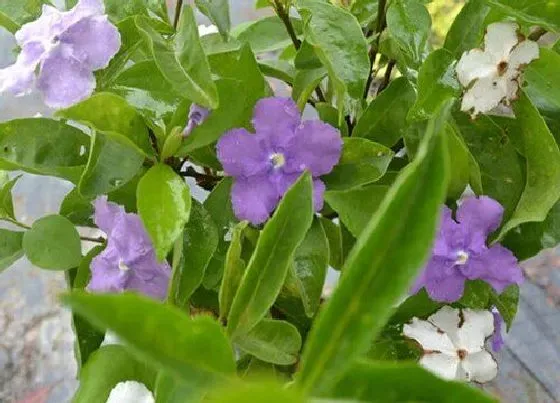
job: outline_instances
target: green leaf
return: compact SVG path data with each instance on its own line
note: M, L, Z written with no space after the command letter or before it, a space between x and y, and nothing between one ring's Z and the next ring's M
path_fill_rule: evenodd
M464 307L481 310L488 309L488 305L491 295L493 291L490 285L484 281L480 280L476 280L472 281L466 281L465 289L461 298L457 303Z
M18 176L4 183L0 182L0 218L10 218L14 219L13 201L12 194L12 190L18 180L21 176Z
M396 0L391 2L388 8L386 17L388 33L395 41L407 59L413 67L418 67L423 61L427 52L428 40L431 29L431 17L425 6L420 2L416 0Z
M82 257L80 237L74 225L67 219L59 215L50 215L37 220L33 224L31 229L25 232L23 239L23 249L28 260L34 265L41 268L51 270L65 270L79 266Z
M230 244L225 259L223 279L222 280L219 291L220 318L224 320L228 317L234 297L237 291L246 268L246 263L242 257L242 252L243 232L248 224L247 220L237 224L233 229Z
M45 4L50 4L50 0L20 0L16 1L10 0L0 0L0 26L4 27L11 33L18 31L23 24L35 20L41 14L42 6Z
M461 92L461 87L455 76L455 58L451 53L444 49L438 49L430 54L420 68L418 80L418 98L408 113L408 120L423 120L428 119L434 116L442 105L450 99L457 97Z
M560 3L553 1L536 2L533 0L485 0L485 2L497 11L509 16L515 17L519 21L531 26L536 25L556 32L560 32Z
M328 241L329 255L329 265L335 269L339 271L343 263L344 258L342 236L341 230L340 226L335 223L329 219L321 216L320 221Z
M192 377L187 381L180 379L172 374L164 371L159 371L156 381L155 390L155 403L198 403L202 401L209 388L212 386L213 380L202 377Z
M445 149L445 139L441 134L441 124L448 116L445 109L436 120L431 120L416 158L401 173L387 194L378 210L368 221L346 261L342 270L344 274L331 298L321 311L308 337L296 383L305 391L324 392L335 378L346 370L353 361L368 350L370 343L390 317L394 306L406 291L429 255L447 189L448 165Z
M160 71L167 81L174 86L176 91L199 105L213 109L219 105L217 90L211 76L209 65L200 43L197 26L191 6L185 6L182 10L177 33L171 43L158 33L145 17L136 17L136 24L142 36L152 52L154 60Z
M88 162L79 183L79 193L85 197L93 198L98 195L105 194L115 190L124 185L135 177L142 167L145 157L144 152L137 147L131 140L119 134L115 133L94 132L91 137L91 150Z
M173 29L169 25L167 13L167 8L165 0L129 0L125 2L118 0L104 0L106 13L111 17L111 19L118 22L128 17L138 15L156 17L158 18L153 20L161 25L167 25L169 29ZM66 4L68 9L74 6L79 0L66 0Z
M376 181L385 174L394 154L392 150L380 144L372 142L365 138L344 138L343 151L339 162L330 174L322 178L329 190L346 190L368 184Z
M366 226L370 219L377 210L389 189L390 186L374 184L358 188L342 191L329 191L325 192L325 200L333 210L337 212L341 220L355 237L358 237Z
M204 15L208 17L213 24L217 26L220 33L225 40L227 41L231 24L230 19L229 3L228 0L195 0L195 5Z
M320 305L321 296L329 262L329 243L319 219L315 218L305 237L301 243L297 248L294 255L293 262L287 276L285 287L294 289L296 295L301 298L305 312L308 317L313 317Z
M302 343L301 337L297 329L289 323L284 321L268 319L264 319L259 322L246 334L237 339L236 343L239 348L263 361L280 365L289 365L295 363Z
M105 403L107 400L112 389L120 382L132 380L145 384L148 389L153 389L156 372L145 362L138 360L121 345L108 345L101 348L93 354L88 362L81 372L80 377L79 387L72 401L75 403Z
M398 307L391 317L389 324L402 324L411 321L413 317L426 318L443 306L443 304L432 300L429 296L424 287L417 293L409 297L403 302Z
M529 222L541 222L545 220L549 212L560 198L560 151L556 142L539 113L526 95L522 94L517 102L513 106L517 118L514 125L512 124L508 133L518 144L522 144L523 152L527 162L527 182L512 217L502 228L499 238L503 237L507 232L521 224Z
M500 294L493 292L490 298L490 300L494 306L495 305L505 322L507 326L507 330L509 331L516 315L519 301L519 287L516 285L512 285L507 288Z
M416 101L416 95L414 89L410 83L406 78L402 77L395 80L379 95L371 102L363 113L352 133L353 137L363 137L379 143L388 147L392 147L405 133L408 126L406 119L410 109Z
M7 170L20 170L35 174L61 177L76 183L87 161L87 155L89 148L89 137L81 131L73 127L54 120L43 118L29 118L27 119L17 119L0 124L0 169Z
M339 111L334 107L328 103L324 102L320 102L315 104L315 109L316 109L320 119L324 122L329 124L334 127L338 129L343 137L348 137L349 134L348 125L346 121L339 122L338 118L339 116Z
M341 121L344 113L344 104L347 96L353 100L356 105L364 96L366 82L370 73L370 66L368 54L368 47L360 26L355 17L344 9L320 0L297 0L297 9L304 19L304 33L305 39L314 49L315 53L326 68L334 87Z
M448 193L448 198L455 200L459 199L463 193L466 187L471 182L472 176L476 174L472 172L474 168L471 161L472 157L466 145L460 135L451 124L445 124L445 134L449 140L447 142L449 158L453 163L450 170L450 177Z
M188 300L196 289L201 285L205 271L217 247L219 240L218 230L210 215L199 202L193 201L191 208L189 221L185 227L183 237L183 257L181 263L175 271L173 276L170 294L171 301L177 306L185 308L188 306Z
M157 367L166 370L187 381L192 376L205 376L219 379L225 375L233 374L235 366L231 347L219 324L208 316L198 316L192 319L179 309L136 294L126 293L118 295L104 294L89 294L79 291L75 291L62 297L62 302L71 307L74 312L89 320L92 324L100 329L111 329L139 359L145 360Z
M445 39L444 48L448 50L456 59L460 58L464 52L475 48L479 46L483 38L485 26L485 19L489 11L489 7L485 4L485 0L469 0L463 7L453 22L449 30Z
M305 105L313 92L325 77L327 73L326 69L322 67L315 69L298 70L295 76L292 93L292 97L296 102L301 111L304 109Z
M176 240L181 234L186 223L188 222L191 208L191 202L190 191L184 179L178 175L168 166L164 164L157 164L148 170L138 184L137 194L138 212L153 242L157 257L160 261L164 259Z
M4 270L8 268L20 258L24 256L22 244L24 233L22 232L15 232L4 229L0 229L0 273Z
M147 129L142 118L133 107L126 102L126 100L117 95L109 93L97 93L89 98L69 108L58 111L57 115L63 118L73 120L87 125L98 131L118 133L128 138L148 155L154 153L150 143Z
M307 400L294 388L286 388L285 385L260 379L260 382L233 383L224 388L213 393L209 399L215 403L239 403L256 402L279 403L305 403Z
M276 16L269 16L253 21L251 21L237 25L232 31L231 36L241 43L248 43L254 53L262 53L276 51L284 48L292 43L285 26L280 18ZM302 31L302 24L300 19L291 18L292 24L298 36Z
M296 249L303 239L311 224L313 215L312 200L312 183L310 173L305 173L288 191L283 198L274 214L264 227L235 297L232 303L227 325L228 333L235 338L250 331L266 314L280 291L290 265L292 257Z
M451 403L493 403L498 401L476 388L464 383L444 380L413 363L398 363L362 361L354 364L332 388L332 393L328 396L334 399L342 399L348 401L362 401L384 403L411 402Z
M377 20L378 6L378 0L356 0L351 3L352 4L350 10L356 17L362 26L366 26Z
M402 333L402 325L387 325L372 344L367 354L367 359L378 361L416 361L422 356L422 351L418 345L413 341L405 337Z
M258 60L259 67L263 74L268 77L276 78L290 84L293 84L296 73L295 67L290 62L283 60L270 59L266 60Z

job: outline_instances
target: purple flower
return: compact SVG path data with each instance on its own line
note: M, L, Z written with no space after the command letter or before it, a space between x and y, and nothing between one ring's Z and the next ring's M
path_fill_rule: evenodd
M207 109L194 103L190 107L187 124L183 132L183 136L186 137L190 135L193 130L204 122L208 117L211 112Z
M106 195L95 200L95 224L107 234L107 245L104 251L95 257L91 264L92 276L87 288L91 291L98 292L121 292L127 290L134 290L162 301L166 297L171 271L170 265L166 261L158 263L152 243L138 215L125 212L124 208L108 201Z
M502 330L503 318L495 307L492 310L494 325L494 332L491 339L491 344L493 351L498 352L502 349L504 345L504 341L502 335Z
M415 294L420 288L425 287L431 298L437 301L446 302L454 302L462 297L465 281L478 279L486 281L498 292L502 292L506 287L512 284L521 284L523 280L522 272L514 255L509 250L498 244L488 247L486 243L487 237L499 227L503 214L503 208L498 202L488 197L483 196L479 198L471 197L464 199L458 210L454 221L450 209L444 206L442 222L433 249L431 258L423 272L417 280L412 290Z
M235 177L235 182L232 189L232 202L234 211L237 218L256 224L266 221L284 194L305 170L310 171L314 178L314 206L316 211L322 210L325 185L318 177L329 173L340 159L342 144L340 133L333 127L319 120L301 121L301 115L295 103L289 98L272 97L262 99L256 104L252 122L257 134L253 134L242 128L231 130L223 135L217 146L218 156L226 174Z
M17 95L22 95L30 91L35 84L35 72L39 65L36 86L43 93L46 105L55 108L62 108L70 106L88 97L96 86L93 71L105 68L120 48L121 40L117 28L108 21L102 0L80 0L74 8L66 12L62 12L51 6L44 4L41 16L35 21L25 24L14 34L21 51L14 64L6 68L0 70L0 92L9 91Z

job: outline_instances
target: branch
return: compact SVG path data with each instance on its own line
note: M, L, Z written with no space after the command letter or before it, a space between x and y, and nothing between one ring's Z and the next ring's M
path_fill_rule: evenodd
M384 77L382 82L377 92L378 94L382 91L388 86L392 72L393 68L395 67L396 61L394 60L390 60L387 65Z
M385 29L386 25L386 15L385 11L386 5L387 0L379 0L378 6L377 23L375 45L372 45L369 52L370 68L370 73L366 85L364 94L364 98L367 98L372 83L374 78L373 69L377 55L380 43L381 33Z
M210 174L196 172L196 171L193 167L189 166L184 170L180 171L179 174L184 177L190 177L194 178L198 186L202 187L203 189L211 191L215 186L222 178L222 177Z

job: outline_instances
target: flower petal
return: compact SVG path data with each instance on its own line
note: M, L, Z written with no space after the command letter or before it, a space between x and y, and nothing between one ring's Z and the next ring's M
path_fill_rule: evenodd
M15 95L22 95L31 91L35 77L35 70L37 65L41 60L44 53L44 48L40 42L28 42L23 47L15 63L8 67L0 70L0 92L9 91Z
M490 54L496 63L497 64L503 61L507 61L509 55L512 49L519 41L518 34L517 36L518 25L511 22L498 22L489 25L487 28L487 32L485 38L485 52Z
M274 97L260 99L255 106L252 123L257 133L262 135L266 138L270 145L276 148L283 148L290 142L294 135L296 127L300 124L301 116L300 112L292 98Z
M94 202L94 206L95 212L94 217L94 221L98 228L100 229L108 235L111 233L115 225L120 219L119 217L126 213L123 207L111 202L108 202L107 196L99 196Z
M445 332L438 331L438 328L429 322L417 318L413 318L412 323L403 325L403 334L407 337L415 340L421 345L424 350L429 351L443 352L454 355L456 350L453 344Z
M136 381L129 380L127 381L117 383L110 393L106 402L107 403L154 403L155 401L153 394L144 384Z
M326 189L326 187L324 183L319 179L314 179L313 182L313 200L314 210L317 212L321 211L324 205L324 193Z
M496 291L501 293L508 286L514 284L522 285L524 278L523 273L516 258L511 251L496 243L483 254L474 259L473 264L477 265L472 275L472 279L481 279L489 283Z
M54 37L59 35L65 28L61 23L64 14L54 7L49 5L43 5L41 17L31 22L22 25L22 26L15 34L16 41L18 45L22 46L29 42L39 41L45 43L50 43Z
M489 54L479 49L474 49L464 53L458 63L456 67L457 76L461 84L465 87L469 86L473 80L480 78L493 77L497 74L497 65Z
M435 275L427 274L425 288L431 298L436 301L449 303L457 301L463 296L464 289L465 278L458 269L453 269L448 275Z
M156 260L155 255L153 256L147 257L141 262L136 263L131 269L133 272L126 285L126 288L130 290L135 290L144 295L150 296L155 299L163 301L167 295L171 273L171 269L166 261L160 264Z
M56 108L66 108L90 96L95 88L95 78L92 72L77 61L71 58L65 58L63 55L62 45L49 54L43 63L39 74L38 87L44 95L45 102L49 107Z
M502 330L503 318L495 307L492 311L494 322L494 332L491 340L491 344L493 351L498 352L503 348L504 344L504 340L502 336Z
M96 16L94 17L84 18L71 26L60 36L60 42L71 45L72 51L72 57L85 64L93 70L103 69L108 66L110 60L115 56L119 49L121 44L121 39L118 29L112 24L108 20L107 16Z
M481 113L485 113L490 111L499 105L499 104L508 94L508 87L510 87L505 77L501 77L499 78L481 78L477 80L471 88L466 91L463 97L461 108L462 111L468 112L472 111L472 115L475 116Z
M479 310L463 309L462 312L463 322L457 331L457 339L454 345L459 349L465 350L469 353L475 353L483 350L486 338L488 338L494 331L494 319L492 313L486 310Z
M265 173L270 166L268 158L269 156L262 136L258 134L252 134L244 129L234 129L225 133L219 140L217 144L217 155L223 167L226 174L235 177L247 177Z
M478 198L474 197L468 197L463 199L457 211L456 217L458 222L464 227L468 228L470 233L474 233L479 232L484 234L484 239L493 232L498 229L502 219L504 210L500 203L490 197L482 196Z
M278 203L280 198L273 183L270 182L267 176L262 175L260 176L254 176L250 178L237 178L233 186L231 195L233 208L236 216L239 220L247 220L256 225L266 221Z
M491 354L486 351L481 351L476 353L470 354L461 362L461 365L466 374L467 379L471 381L482 383L488 382L492 380L497 376L498 366Z
M210 110L194 103L192 103L189 110L188 119L187 124L183 131L183 136L186 137L190 135L194 129L203 123L207 119L210 114Z
M508 69L515 69L517 70L521 67L530 63L531 61L539 58L540 51L537 43L529 40L525 40L517 45L513 50L509 58Z
M457 338L457 333L461 319L460 316L460 310L449 306L444 306L435 313L430 316L427 320L435 326L445 332L453 344L454 346L454 351L456 350L455 345Z
M427 354L422 357L419 362L422 366L428 370L444 379L448 380L452 380L456 379L457 375L457 371L459 366L459 359L455 353L452 355L434 353L432 354Z
M286 162L285 171L290 173L297 172L303 172L306 168L311 172L314 177L324 175L330 173L339 160L342 152L342 140L339 131L333 127L319 120L312 120L304 122L296 128L294 141L286 152Z
M105 250L93 258L90 266L91 278L87 286L87 290L94 292L111 292L113 293L125 291L126 284L131 273L126 271L120 270L118 266L118 252L115 247L107 246Z

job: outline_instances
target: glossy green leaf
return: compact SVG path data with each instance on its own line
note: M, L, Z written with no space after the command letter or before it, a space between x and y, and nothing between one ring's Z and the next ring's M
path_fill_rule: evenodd
M79 183L79 193L85 197L93 198L98 195L102 194L106 194L117 189L133 179L142 167L145 157L144 152L135 145L131 140L117 133L94 132L91 137L91 150L88 162Z
M489 304L490 297L493 291L490 285L484 281L480 280L475 280L473 281L467 281L465 285L465 289L461 298L457 303L464 307L481 310L487 309Z
M431 17L425 6L420 2L416 0L396 0L391 2L388 8L386 17L388 33L398 46L413 67L418 67L425 58L431 27Z
M429 55L420 68L418 80L418 98L408 113L408 119L415 120L423 120L431 118L445 102L460 95L461 91L461 87L455 76L455 58L451 53L444 49L438 49Z
M376 98L370 103L358 121L352 133L353 137L364 137L391 148L405 133L408 126L406 119L410 109L416 101L416 95L414 89L408 80L403 77L395 80Z
M237 291L246 268L246 263L242 257L242 252L243 232L248 224L247 220L237 224L233 229L229 246L225 259L223 278L220 287L219 293L220 317L224 320L228 317L234 297Z
M370 73L370 67L368 55L368 47L360 26L355 17L344 9L320 0L297 0L297 9L304 19L304 34L306 42L313 46L315 53L326 68L334 87L337 100L337 105L340 115L339 120L342 120L345 100L347 96L352 100L361 101L363 97L367 78Z
M184 179L173 171L170 167L164 164L157 164L148 170L138 184L137 194L138 212L153 242L157 257L160 261L164 259L176 240L181 234L185 225L189 219L191 207L190 191Z
M4 229L0 229L0 273L4 270L8 268L20 258L24 255L22 243L24 234L23 232L15 232Z
M235 367L232 350L228 340L218 323L208 316L199 316L192 319L185 313L179 309L136 294L126 293L118 295L104 294L96 295L75 291L62 297L62 302L71 307L73 311L87 319L99 329L111 329L139 359L145 360L158 367L166 370L187 381L191 375L212 378L233 374Z
M260 53L276 51L284 48L292 43L285 26L280 18L276 16L268 16L257 20L246 22L238 25L233 29L231 35L241 43L248 43L254 53ZM297 34L301 34L302 28L301 20L292 17L291 21Z
M507 330L509 331L517 312L519 301L519 293L520 291L518 285L512 285L507 288L500 294L493 292L491 296L490 295L490 300L497 309L504 320L507 326Z
M23 0L19 1L9 0L0 0L0 26L6 28L10 33L14 33L25 23L35 20L41 13L43 4L49 4L50 0Z
M530 26L541 26L547 29L558 32L560 31L560 3L553 1L546 1L540 2L532 0L485 0L485 2L497 11L516 18L518 20Z
M304 109L305 105L313 92L325 77L328 74L325 68L321 67L321 68L314 69L298 70L295 76L293 86L292 97L296 102L301 111Z
M264 319L258 323L246 334L240 337L236 341L236 345L244 351L254 356L263 361L280 365L289 365L295 363L302 343L301 337L297 329L288 322L269 319Z
M219 104L217 91L212 79L208 63L199 40L198 29L191 6L185 6L182 10L177 33L174 37L173 42L168 41L154 29L149 20L143 17L136 17L136 24L142 36L151 50L155 62L166 80L173 85L176 91L199 105L210 108L216 108Z
M367 351L372 340L390 317L393 307L405 293L428 257L438 223L442 204L447 190L448 166L445 149L445 138L440 134L442 121L447 118L447 113L441 113L441 121L431 120L416 158L402 171L375 214L368 221L346 261L342 270L344 274L332 296L320 313L308 337L296 381L303 390L322 393L328 389L334 379L348 369L352 362Z
M219 234L215 224L210 215L201 204L193 200L189 220L184 230L183 239L182 261L174 273L170 293L172 302L179 307L187 307L189 299L193 293L202 283L205 271L217 247L219 240Z
M327 191L325 194L325 200L333 210L337 212L341 220L355 237L358 237L366 226L370 219L377 210L389 189L390 186L374 184L358 188L342 191Z
M225 40L227 41L231 24L230 20L229 1L227 0L195 0L195 5L202 13L208 17L213 24L217 26L220 33Z
M10 218L14 219L13 199L12 194L12 190L19 178L19 176L4 183L0 180L0 219L5 218Z
M478 47L482 41L486 24L485 19L489 11L489 7L485 4L485 0L469 0L463 7L453 22L449 30L445 39L444 48L448 50L455 58L459 59L464 52Z
M527 179L524 190L513 214L507 223L503 226L499 238L503 237L507 232L521 224L529 222L541 222L545 220L549 212L560 198L560 151L556 142L539 113L526 95L522 94L517 102L513 105L516 116L515 125L511 126L508 134L515 141L522 145L527 165Z
M329 219L321 216L320 221L328 241L329 253L329 265L335 269L339 271L343 263L344 258L342 236L341 230L340 226L335 223Z
M415 364L411 363L404 363L372 362L362 361L354 364L332 388L331 398L352 401L363 401L381 403L414 402L449 403L494 403L498 401L476 388L464 383L444 380Z
M154 153L150 143L147 129L141 117L133 107L126 102L126 100L117 95L109 93L97 93L89 98L69 108L58 111L57 115L63 118L76 121L91 126L93 129L105 132L114 132L123 135L128 138L147 154Z
M322 178L329 190L345 190L371 183L376 181L385 174L394 154L391 149L363 138L354 138L345 138L341 157L338 163L330 174Z
M228 334L235 338L250 331L266 314L280 291L290 265L292 257L296 249L303 239L311 224L313 215L312 200L312 182L311 177L307 172L288 190L271 219L266 224L260 236L256 247L233 301L227 323Z
M87 155L89 148L89 137L84 133L76 128L54 120L43 118L29 118L27 119L17 119L0 124L0 169L7 170L21 170L29 173L61 177L76 183L87 161Z
M143 383L148 389L153 389L156 373L148 363L138 360L121 345L107 345L95 352L81 372L79 386L72 400L75 403L105 403L107 400L111 391L117 383L132 380Z
M67 219L59 215L50 215L37 220L33 224L31 229L25 232L23 239L23 249L28 260L34 265L41 268L51 270L66 270L78 266L82 258L80 237L74 225Z

